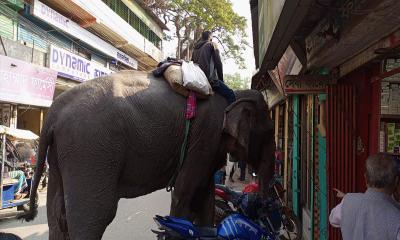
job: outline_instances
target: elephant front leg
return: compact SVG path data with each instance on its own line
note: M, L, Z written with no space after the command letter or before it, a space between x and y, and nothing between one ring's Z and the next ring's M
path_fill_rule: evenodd
M187 194L185 194L183 190L175 189L174 189L171 194L171 202L170 215L173 216L186 219L190 221L194 221L194 213L191 209L191 204L193 197L191 196L192 194L185 193Z
M210 142L206 141L191 141L195 143L189 148L187 156L176 180L175 187L172 193L171 208L170 215L178 217L185 218L190 221L195 221L200 224L212 226L213 222L213 197L214 190L213 175L215 168L215 161L214 161L218 146L216 145L210 145ZM210 136L204 139L217 139L219 138Z
M204 185L207 178L204 174L199 174L194 167L188 166L188 165L184 166L178 175L175 185L174 189L171 195L171 206L170 215L177 217L184 218L190 221L194 221L195 217L195 212L196 202L195 198L197 197L202 185Z
M187 193L181 192L174 190L172 194L171 209L170 215L177 217L185 218L190 221L194 221L195 224L201 226L212 226L214 218L214 207L215 202L214 189L214 183L213 178L208 185L204 188L200 188L196 191L188 191Z
M203 177L197 176L198 177L186 178L191 180L183 181L177 181L175 188L172 193L171 205L171 209L170 214L172 216L183 218L193 222L194 221L197 225L204 226L213 226L214 210L214 182L212 177L209 178L204 176ZM204 183L205 180L209 183Z
M207 187L196 193L195 202L195 219L194 221L196 225L201 226L213 226L214 221L215 201L215 195L214 190L215 186L214 183L214 179L211 179L211 180Z

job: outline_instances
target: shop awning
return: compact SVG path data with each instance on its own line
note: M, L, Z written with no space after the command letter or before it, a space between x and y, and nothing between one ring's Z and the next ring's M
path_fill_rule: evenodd
M279 1L258 1L258 19L259 56L260 65L268 70L274 69L282 57L303 21L307 15L309 9L315 1L311 0L281 0Z
M396 0L386 0L378 1L370 0L368 1L360 1L360 7L354 13L347 16L342 16L340 11L331 16L333 20L325 19L318 24L310 35L306 39L306 45L308 56L308 68L319 68L317 67L333 68L338 66L354 57L358 54L364 51L370 46L379 41L384 37L389 35L399 28L400 22L399 14L400 10L400 1ZM357 15L357 11L363 13ZM361 58L367 58L370 56L364 56Z
M256 59L256 66L261 73L260 75L270 74L273 76L278 73L277 66L282 59L288 48L290 46L295 53L296 57L298 57L301 64L306 65L306 49L304 49L304 40L312 31L316 25L322 18L326 16L327 8L335 0L319 0L317 4L315 1L299 0L292 0L267 1L251 0L250 3L252 19L253 42L254 50L254 55ZM277 84L276 78L274 81L278 89L282 92L281 84ZM256 77L253 86L261 84L256 84L260 79ZM280 11L279 12L270 10L276 8ZM278 78L283 79L282 75Z
M0 134L5 134L11 136L15 138L27 140L35 140L39 138L39 136L28 130L17 129L11 128L1 125L0 126Z

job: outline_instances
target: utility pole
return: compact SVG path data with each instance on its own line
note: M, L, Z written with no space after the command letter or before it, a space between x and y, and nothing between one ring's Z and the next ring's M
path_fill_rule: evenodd
M0 37L0 41L3 48L4 54L6 57L7 55L7 54L4 43L1 36Z

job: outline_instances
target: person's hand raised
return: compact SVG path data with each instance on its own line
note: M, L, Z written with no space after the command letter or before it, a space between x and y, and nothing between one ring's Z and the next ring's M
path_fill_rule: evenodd
M334 192L335 190L337 194L335 195L339 198L343 198L345 195L345 193L335 188L333 188Z

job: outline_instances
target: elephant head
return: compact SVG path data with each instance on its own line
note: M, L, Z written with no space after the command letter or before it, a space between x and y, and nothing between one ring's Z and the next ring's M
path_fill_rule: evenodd
M223 130L223 138L226 143L226 150L237 159L242 159L251 165L259 175L261 191L266 195L268 185L274 174L274 156L275 146L273 132L273 125L268 113L268 107L261 93L253 90L236 92L238 100L226 109Z

